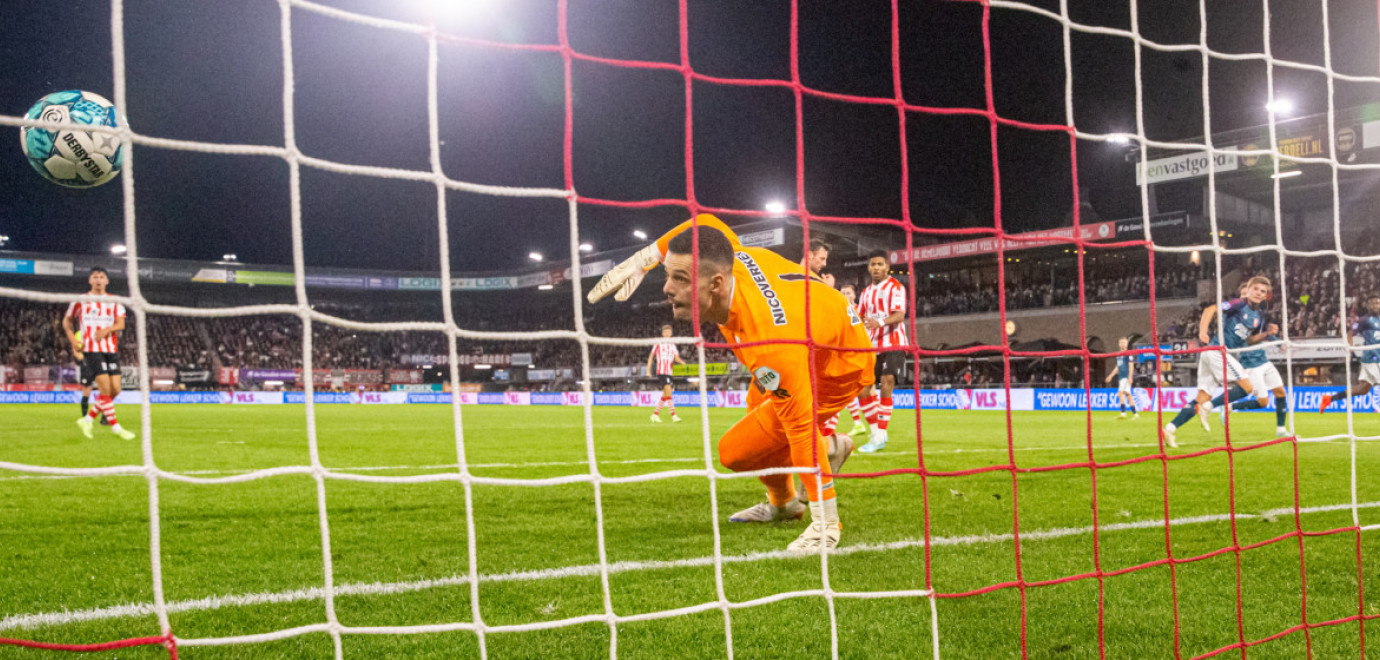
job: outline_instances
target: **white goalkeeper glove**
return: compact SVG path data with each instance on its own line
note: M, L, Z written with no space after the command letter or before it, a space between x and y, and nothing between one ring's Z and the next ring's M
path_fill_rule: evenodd
M654 243L643 248L628 259L622 262L606 273L587 295L589 303L597 302L616 290L615 299L620 302L626 301L638 287L645 276L646 272L661 262L661 254L657 245Z

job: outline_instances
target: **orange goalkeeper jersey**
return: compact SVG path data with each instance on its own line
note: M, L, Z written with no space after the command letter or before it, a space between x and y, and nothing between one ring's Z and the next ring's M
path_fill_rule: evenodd
M844 295L807 273L806 268L766 249L742 246L734 232L712 214L697 215L700 231L719 231L727 236L735 249L734 286L728 322L719 327L730 343L750 343L769 340L806 340L808 331L816 345L860 349L864 351L843 351L816 347L813 358L818 389L811 391L809 350L804 344L765 344L731 349L740 362L753 374L755 382L768 392L791 439L812 435L816 416L826 408L837 411L874 380L875 353L863 322ZM671 238L692 228L689 220L658 239L658 246L664 259ZM805 297L808 287L811 312L806 316Z

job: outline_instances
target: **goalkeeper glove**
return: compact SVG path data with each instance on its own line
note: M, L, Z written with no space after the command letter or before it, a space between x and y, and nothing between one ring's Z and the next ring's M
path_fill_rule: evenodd
M657 245L654 243L643 248L628 259L622 262L606 273L587 295L589 303L597 302L616 290L615 299L620 302L626 301L638 287L648 271L660 263L662 256Z

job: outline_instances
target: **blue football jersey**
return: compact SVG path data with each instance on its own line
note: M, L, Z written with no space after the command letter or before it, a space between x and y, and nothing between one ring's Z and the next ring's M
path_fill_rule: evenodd
M1376 347L1360 353L1360 361L1368 363L1380 363L1380 316L1362 316L1354 323L1352 328L1353 334L1361 337L1364 345Z
M1118 356L1116 359L1116 365L1118 377L1120 379L1131 378L1133 356Z
M1248 340L1250 336L1260 333L1264 328L1264 318L1262 313L1243 299L1237 298L1219 304L1219 321L1226 347L1232 349L1245 347L1249 345ZM1214 336L1210 345L1218 345L1218 338Z

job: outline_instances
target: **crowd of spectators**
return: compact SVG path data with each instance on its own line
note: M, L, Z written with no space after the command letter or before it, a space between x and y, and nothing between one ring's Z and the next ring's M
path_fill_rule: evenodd
M1000 299L995 282L978 285L954 283L946 278L936 279L922 279L917 291L917 316L928 317L994 312L999 310ZM1012 310L1056 307L1080 304L1077 277L1061 278L1044 276L1039 282L1027 277L1011 276L1004 289L1007 309ZM1084 290L1085 304L1093 304L1149 300L1149 277L1144 274L1127 274L1086 280ZM1156 296L1162 298L1180 298L1196 296L1196 284L1200 276L1196 269L1172 269L1157 276Z
M285 314L230 317L147 316L151 365L200 368L212 367L289 369L301 367L303 322L295 315ZM1268 319L1279 324L1283 308L1288 310L1290 337L1338 336L1341 271L1335 257L1289 258L1287 288L1278 283L1278 258L1261 253L1227 264L1241 281L1260 273L1276 282L1275 297L1264 306ZM425 357L449 353L444 332L411 330L385 331L358 330L316 321L312 323L313 366L331 369L418 368ZM452 303L457 325L465 330L486 333L573 330L575 323L570 297L551 292L457 292ZM72 354L59 323L64 305L0 298L0 366L72 364ZM585 305L582 311L587 332L592 336L637 339L655 338L672 315L656 291L647 291L623 305ZM959 285L948 277L922 278L915 294L918 317L996 311L998 296L995 285ZM528 352L536 368L575 368L581 364L580 344L572 338L462 339L456 347L461 355L504 355ZM1005 291L1008 310L1078 304L1078 278L1034 277L1031 271L1011 270ZM323 302L314 306L317 312L352 321L374 323L441 320L440 306L433 303L348 304ZM1003 381L1000 360L973 359L921 363L914 376L923 385L996 385ZM1148 299L1150 283L1142 265L1127 264L1123 269L1098 267L1107 277L1088 278L1084 288L1087 304ZM1075 382L1082 365L1076 360L1012 361L1012 384L1053 385ZM1365 294L1380 291L1380 262L1349 262L1345 265L1347 322L1359 313ZM645 365L649 346L592 343L588 346L591 366ZM1156 296L1167 298L1194 296L1203 272L1197 268L1165 268L1157 274ZM1195 339L1201 307L1161 323L1161 337L1169 340ZM132 316L121 340L121 360L130 365L137 361L136 335ZM707 362L729 361L732 355L726 349L708 349ZM701 332L711 342L723 342L715 326L706 325ZM693 362L693 348L686 346L682 355ZM676 324L676 334L688 334L684 324Z
M66 305L0 298L0 365L15 367L30 365L62 365L76 362L62 326L61 317ZM181 367L209 367L211 363L210 352L197 333L196 320L188 317L150 315L147 322L150 347L150 363L159 365ZM129 316L119 342L119 354L122 362L133 365L137 360L137 345L134 316Z

